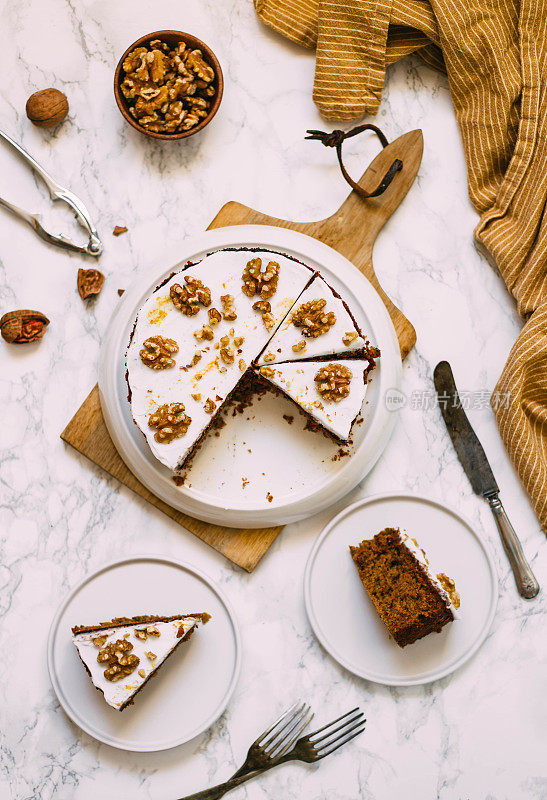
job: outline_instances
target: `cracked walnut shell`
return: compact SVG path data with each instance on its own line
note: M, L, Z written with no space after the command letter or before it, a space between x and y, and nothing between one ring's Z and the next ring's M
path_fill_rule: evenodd
M242 274L242 292L249 297L259 294L261 298L266 300L272 297L277 290L280 267L277 262L270 261L264 269L262 267L262 259L257 256L248 262Z
M82 300L86 300L91 297L100 293L105 281L105 276L98 269L85 269L79 268L77 276L77 286L79 294Z
M0 332L4 340L9 344L32 343L41 340L43 337L49 324L48 318L40 312L31 310L16 310L7 313L2 316L0 320Z
M325 312L326 299L315 299L302 304L293 312L291 320L295 327L302 329L302 333L305 337L312 338L316 338L321 335L327 333L332 325L336 324L336 317L334 312Z
M352 376L352 372L347 366L339 364L329 363L317 371L314 380L319 393L327 402L338 402L349 395Z
M142 362L151 369L158 370L170 368L174 367L176 362L171 356L179 352L177 341L158 335L150 337L143 342L143 347L139 352L140 357Z
M105 679L113 683L132 673L136 668L140 662L139 657L129 652L133 649L133 645L126 639L120 639L116 641L108 643L104 648L100 649L97 658L99 663L108 665L104 672Z
M150 428L157 428L154 438L158 443L170 443L175 439L185 435L191 422L191 418L185 413L185 407L183 403L162 404L155 412L150 415L148 424Z
M186 285L183 287L178 283L173 284L170 289L170 296L174 306L186 316L194 316L200 311L200 305L207 308L211 303L211 293L209 288L205 286L199 279L191 276L185 276L184 279Z

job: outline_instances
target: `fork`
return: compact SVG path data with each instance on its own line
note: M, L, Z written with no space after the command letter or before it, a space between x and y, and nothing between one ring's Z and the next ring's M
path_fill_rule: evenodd
M219 800L225 793L272 768L292 760L314 763L331 754L364 731L366 721L358 706L312 733L297 739L304 727L311 721L311 717L300 727L302 720L298 722L278 740L279 733L272 734L270 742L265 744L260 737L250 748L249 753L255 748L263 748L261 755L263 766L242 773L243 767L227 782L180 799L181 800ZM287 742L287 740L296 727L300 728ZM273 730L282 718L272 726ZM251 756L250 766L254 763ZM294 748L290 746L296 741Z
M231 780L254 771L268 767L270 760L270 756L276 748L278 756L284 754L313 718L314 714L308 714L311 710L310 706L296 702L289 708L266 730L262 732L250 746L244 763L230 779ZM288 741L290 733L298 727L297 733Z
M229 780L230 782L246 776L243 780L252 775L257 775L263 770L268 769L273 756L279 757L287 752L298 738L314 716L309 705L298 701L283 713L269 728L262 732L250 746L244 763L240 768ZM209 800L216 800L224 795L228 790L225 783L194 796L198 797L202 795Z

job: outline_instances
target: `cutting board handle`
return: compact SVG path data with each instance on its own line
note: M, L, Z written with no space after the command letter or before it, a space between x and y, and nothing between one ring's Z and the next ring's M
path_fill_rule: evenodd
M349 220L358 218L362 222L360 232L352 228L352 252L360 251L361 257L371 254L373 246L379 232L406 196L416 177L423 154L423 138L422 131L418 129L404 134L383 148L367 168L358 182L359 186L368 193L372 193L397 159L402 162L402 168L396 173L386 189L377 196L364 199L354 191L350 193L338 210L330 217L316 223L317 234L321 238L321 229L330 228L337 222L335 228L346 233ZM343 251L348 258L353 259L345 250L347 246L347 236L341 236L338 242L331 237L330 245Z

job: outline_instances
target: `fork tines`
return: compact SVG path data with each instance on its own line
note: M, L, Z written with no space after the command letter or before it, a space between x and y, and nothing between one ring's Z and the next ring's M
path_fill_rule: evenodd
M302 733L314 716L309 705L304 703L300 704L295 703L266 731L255 741L271 759L276 758L285 754Z
M357 707L310 734L306 737L309 742L317 753L319 758L329 755L343 745L350 741L364 731L366 720L362 711ZM319 738L316 737L325 731L324 735ZM340 723L337 727L333 727Z

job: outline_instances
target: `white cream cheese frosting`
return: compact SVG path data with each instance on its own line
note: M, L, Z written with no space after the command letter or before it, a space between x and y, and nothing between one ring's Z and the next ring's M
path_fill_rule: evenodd
M90 673L93 684L103 693L105 701L112 707L119 710L166 659L186 634L198 624L199 618L187 617L167 622L140 623L75 634L72 638L80 656ZM104 674L108 664L98 662L97 658L101 648L124 638L134 647L128 652L139 657L139 662L134 671L114 682L106 679ZM147 635L144 639L137 636L135 632L145 630L148 626L158 631L159 635ZM101 647L93 642L99 639Z
M260 375L281 390L303 409L310 416L339 439L346 442L349 438L352 426L362 407L367 387L365 373L369 362L361 359L345 359L336 361L318 362L310 361L281 363L264 365L260 369ZM319 370L329 364L340 365L350 370L351 376L348 395L337 402L326 400L318 390L315 378Z
M366 342L359 333L352 317L341 300L318 274L299 298L291 313L287 316L270 341L258 361L259 365L332 355L340 355L365 347ZM301 329L295 326L292 319L294 313L305 303L322 299L326 300L325 313L333 312L337 320L327 331L314 338L304 336ZM305 346L296 350L292 347L299 347L303 342Z
M185 459L210 423L213 416L234 389L251 363L259 354L314 275L311 269L287 257L267 251L232 251L222 250L208 255L200 262L176 273L163 285L152 293L139 310L126 360L133 418L144 435L154 456L173 472L180 471ZM251 307L261 296L248 297L242 290L242 274L248 261L260 257L265 265L270 261L276 261L280 266L276 292L268 301L271 307L269 326L265 326L261 313ZM186 415L192 419L185 434L168 443L155 441L155 430L149 427L149 418L162 404L184 403ZM185 285L185 276L198 278L211 291L211 303L193 316L185 316L174 305L170 297L170 288L175 284ZM156 335L176 341L179 350L174 356L175 366L167 369L155 370L144 364L139 354L145 340ZM214 336L212 340L197 340L194 334L210 323L208 311L215 309L223 315L222 295L232 295L237 319L221 321L211 327ZM220 339L227 336L235 354L232 364L224 363L220 351ZM199 361L192 363L198 355Z

